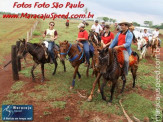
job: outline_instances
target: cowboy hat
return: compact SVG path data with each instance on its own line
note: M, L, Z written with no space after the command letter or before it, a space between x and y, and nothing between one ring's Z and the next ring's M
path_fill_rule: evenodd
M81 23L76 27L81 28L85 28L85 25L82 23Z
M124 20L119 23L117 24L119 25L124 24L130 26L132 24Z

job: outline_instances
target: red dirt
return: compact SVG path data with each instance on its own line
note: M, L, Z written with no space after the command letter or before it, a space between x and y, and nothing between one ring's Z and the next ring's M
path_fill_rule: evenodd
M11 63L7 68L2 70L1 68L0 71L0 105L3 100L5 95L6 96L10 91L11 87L13 83L12 76L12 74ZM8 63L6 62L10 60L10 56L7 56L5 59L7 60L4 62L5 63L3 64Z

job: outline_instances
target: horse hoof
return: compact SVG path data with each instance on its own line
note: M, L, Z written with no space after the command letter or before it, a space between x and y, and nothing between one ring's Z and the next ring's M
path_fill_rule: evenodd
M71 90L75 87L72 86L70 86L70 90Z
M52 73L52 75L55 75L55 73Z
M88 97L87 101L90 102L92 101L92 98Z
M35 82L35 79L33 77L32 81Z
M97 91L98 95L100 92L99 88Z
M113 104L110 102L108 102L108 106L111 106Z

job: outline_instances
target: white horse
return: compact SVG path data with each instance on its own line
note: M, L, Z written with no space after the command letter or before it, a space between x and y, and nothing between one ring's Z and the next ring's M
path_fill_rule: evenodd
M143 38L140 39L140 38L137 39L138 43L137 41L138 48L137 49L140 53L140 59L145 58L145 56L147 49L147 43L145 39Z

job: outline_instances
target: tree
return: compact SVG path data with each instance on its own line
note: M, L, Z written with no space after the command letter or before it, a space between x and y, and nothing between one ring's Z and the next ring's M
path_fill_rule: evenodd
M134 26L139 26L141 25L136 22L132 22Z
M149 21L144 21L144 23L147 27L149 23Z
M106 23L109 19L108 17L103 17L103 19Z
M116 19L113 19L113 23L117 22L116 21Z

